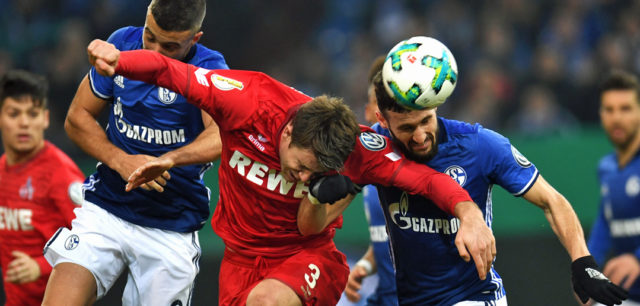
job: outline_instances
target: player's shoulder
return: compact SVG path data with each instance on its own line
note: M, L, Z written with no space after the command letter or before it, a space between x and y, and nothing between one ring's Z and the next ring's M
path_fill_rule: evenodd
M600 159L598 165L598 172L600 173L604 173L614 171L618 168L617 158L615 153L611 152Z
M55 165L55 169L61 170L62 169L71 169L76 172L80 171L78 167L74 161L64 152L59 148L52 143L46 141L44 150L43 155L44 162L48 164Z
M373 128L362 125L360 125L361 132L357 139L355 148L354 152L364 153L369 152L387 151L390 144L389 137L378 133Z
M443 145L455 146L459 146L461 145L467 148L475 146L484 142L482 138L491 137L491 135L487 134L488 130L478 123L473 124L466 122L439 117L438 118L438 128L441 130L440 137L445 136L447 141L441 140Z
M195 52L194 56L190 59L188 63L198 67L202 67L208 69L229 69L224 57L221 52L211 49L201 44L197 43L195 46Z
M471 135L476 134L485 129L478 123L473 124L457 120L449 119L442 117L438 117L440 128L444 128L447 132L448 135Z
M142 27L126 26L115 31L111 34L107 41L115 45L118 49L123 51L128 50L134 50L142 48L142 39L143 29Z
M381 126L379 122L374 124L373 124L370 129L379 134L388 137L390 137L390 133L389 130Z

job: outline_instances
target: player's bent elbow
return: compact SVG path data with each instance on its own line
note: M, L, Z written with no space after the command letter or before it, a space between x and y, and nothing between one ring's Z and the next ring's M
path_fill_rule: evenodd
M304 236L308 236L317 234L321 232L322 232L323 228L318 227L310 224L300 224L299 222L298 227L298 229L301 235Z
M73 134L75 127L70 116L68 116L65 118L64 125L64 129L66 133L69 137L73 139Z

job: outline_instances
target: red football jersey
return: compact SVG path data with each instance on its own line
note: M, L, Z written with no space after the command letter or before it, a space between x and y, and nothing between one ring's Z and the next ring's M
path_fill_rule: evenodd
M223 146L219 174L220 198L213 217L213 228L229 248L243 255L278 257L294 254L309 244L322 243L333 237L336 227L341 226L342 217L338 218L320 234L305 237L299 233L296 220L299 203L308 191L308 186L302 182L288 183L280 174L280 165L278 146L282 129L295 113L300 105L311 100L308 96L259 72L231 70L208 70L167 58L157 53L144 50L122 52L116 73L126 77L156 84L182 94L187 100L208 112L219 125ZM429 167L408 161L394 151L385 137L375 134L363 134L345 164L345 173L358 183L374 183L384 185L393 185L430 198L446 211L451 213L454 203L471 200L467 193L447 175L437 172ZM373 135L374 140L362 139Z
M10 252L17 250L28 254L38 262L42 275L37 281L20 285L4 282L4 287L7 300L5 305L41 305L42 299L48 278L52 268L43 256L43 247L49 239L61 226L71 227L71 220L75 218L73 211L76 206L72 200L72 196L79 206L81 199L81 184L84 179L84 175L72 160L65 154L51 143L45 142L44 148L32 159L24 163L8 166L5 154L0 159L0 263L3 279L6 277L7 266L14 258Z

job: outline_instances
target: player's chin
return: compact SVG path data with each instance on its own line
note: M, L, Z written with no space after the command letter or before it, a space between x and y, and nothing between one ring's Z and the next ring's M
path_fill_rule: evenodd
M431 149L431 147L430 143L426 143L422 145L415 145L411 147L411 153L416 156L419 157L424 157L428 155Z
M13 150L20 153L28 153L34 150L36 146L36 144L32 141L20 141L13 144Z

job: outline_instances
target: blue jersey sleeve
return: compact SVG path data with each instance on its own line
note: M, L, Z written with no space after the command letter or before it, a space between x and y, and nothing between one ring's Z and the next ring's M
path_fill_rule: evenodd
M390 138L391 136L388 130L384 128L379 124L381 123L376 123L371 126L371 127L375 132L384 136L386 136Z
M113 96L114 77L117 76L109 77L103 76L97 73L96 69L92 66L89 73L89 78L90 84L92 91L96 97L106 100L111 100ZM122 50L121 42L128 31L130 31L131 27L127 27L116 30L107 40L108 42L113 44L120 50Z
M598 215L594 224L592 228L587 245L590 252L595 259L598 265L602 266L606 259L607 254L611 246L611 242L609 226L605 219L603 206L601 205L599 209Z
M485 174L492 181L489 183L495 183L501 186L509 192L516 196L522 196L529 190L537 178L538 174L537 168L529 161L511 144L507 138L495 132L488 129L480 128L478 132L478 140L477 149L480 156L485 156L484 165Z

